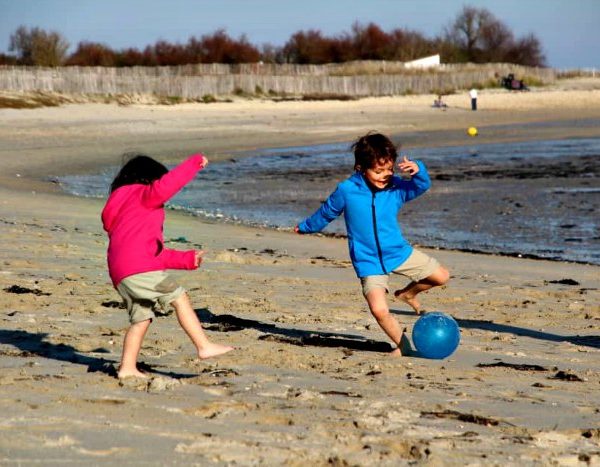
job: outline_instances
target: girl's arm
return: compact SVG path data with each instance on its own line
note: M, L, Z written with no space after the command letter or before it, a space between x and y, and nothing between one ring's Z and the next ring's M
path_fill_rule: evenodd
M314 233L320 231L343 212L345 205L345 200L339 186L328 198L314 214L303 221L296 227L295 231L298 233Z
M171 170L166 174L146 187L142 196L142 203L148 207L160 207L180 190L195 177L197 173L201 170L208 164L208 160L201 154L196 154L189 157L183 162Z
M201 257L198 257L198 252L191 250L183 251L164 248L160 254L160 259L162 262L165 269L186 269L188 270L197 269L201 261Z
M431 185L431 181L427 169L422 161L408 161L412 166L410 172L412 176L410 180L401 180L399 183L402 188L401 195L404 201L409 201L419 196L428 190Z

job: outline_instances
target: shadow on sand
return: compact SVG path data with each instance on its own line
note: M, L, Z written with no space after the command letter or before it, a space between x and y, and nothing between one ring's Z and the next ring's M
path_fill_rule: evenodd
M205 329L215 331L228 332L246 329L255 329L264 333L259 339L304 346L336 347L354 350L381 352L388 352L393 349L389 343L367 339L358 335L331 333L280 327L271 324L249 319L239 318L233 315L216 315L205 308L195 310L199 317ZM108 353L107 349L99 348L87 353L82 353L72 346L62 343L55 344L47 341L49 333L33 333L21 330L0 330L0 344L10 345L20 350L19 357L30 357L37 356L87 366L87 372L100 372L113 377L117 377L116 368L118 361L90 355L96 353ZM185 374L161 371L145 363L137 364L141 370L151 372L178 379L189 378L197 376L196 374ZM11 353L0 350L0 354L11 355Z
M51 343L46 341L48 333L35 333L19 330L0 330L0 344L7 344L18 348L22 353L18 356L25 357L37 356L62 361L84 365L88 366L88 372L102 372L112 376L116 376L116 371L114 367L115 361L79 353L74 347L61 343L57 344ZM102 349L97 349L98 353L107 351Z
M382 352L391 352L392 346L387 342L377 341L358 335L305 330L287 327L279 327L273 324L242 318L229 314L215 315L208 309L195 309L206 330L222 332L232 332L248 329L254 329L263 333L258 339L301 346L310 346L336 348L361 351ZM87 366L87 372L99 372L115 377L117 361L82 353L72 346L63 343L55 344L46 341L48 333L32 333L20 330L0 330L0 344L12 345L21 351L21 357L38 356ZM457 319L459 326L464 329L478 329L486 331L510 334L553 342L567 342L577 345L600 349L600 336L566 336L498 323L487 320ZM198 375L162 371L140 362L141 369L173 378L190 378ZM413 311L391 310L393 314L415 317ZM100 348L89 353L98 353L107 352L107 349ZM1 355L10 353L0 351Z
M245 329L254 329L263 333L258 339L304 346L341 348L352 350L379 352L389 352L393 349L389 343L365 338L364 336L349 334L332 333L320 331L314 331L285 327L279 327L273 324L242 318L229 314L215 315L208 309L204 308L195 310L206 330L225 332L239 331Z
M577 345L600 349L600 336L595 335L579 336L581 335L568 336L545 332L506 324L498 323L488 320L461 319L455 318L460 328L467 329L478 329L486 331L511 334L518 336L526 337L554 342L568 342ZM391 310L393 314L416 317L414 312L401 310Z
M48 333L32 333L20 330L0 330L0 344L6 344L14 346L21 351L18 357L32 357L37 356L50 359L78 364L87 366L87 373L98 372L117 378L117 361L82 353L72 346L61 343L57 344L51 343L46 341ZM189 378L197 376L196 374L182 374L178 373L161 371L147 364L141 362L137 365L142 371L151 372L178 379ZM99 348L89 353L107 353L107 349ZM9 353L0 351L0 356L4 354L12 355Z

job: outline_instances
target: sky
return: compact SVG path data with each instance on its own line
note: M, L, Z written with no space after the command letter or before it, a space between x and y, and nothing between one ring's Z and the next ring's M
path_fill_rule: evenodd
M517 38L533 32L540 41L549 66L562 69L581 68L600 68L600 0L300 0L0 0L0 53L7 53L11 34L21 25L60 32L71 45L71 53L80 41L101 42L116 50L129 47L144 48L160 39L175 43L186 43L191 36L199 37L222 28L232 37L237 38L244 34L253 45L258 46L268 43L278 46L283 45L298 30L318 29L328 36L349 32L353 23L367 24L372 21L386 31L398 28L415 30L430 38L442 33L465 5L487 9L510 29Z

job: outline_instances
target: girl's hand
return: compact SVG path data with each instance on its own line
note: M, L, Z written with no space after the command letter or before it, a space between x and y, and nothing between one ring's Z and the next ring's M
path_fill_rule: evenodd
M199 251L195 251L195 257L194 264L196 268L199 267L203 260L204 251L202 250L197 250Z
M298 234L302 234L303 233L299 230L299 226L297 224L294 228L294 232Z
M209 161L208 160L204 154L200 153L196 153L189 156L190 157L200 157L200 170L204 169L208 164Z
M402 174L407 175L412 177L414 175L419 172L419 167L417 163L413 161L408 159L407 156L403 156L402 161L397 164L397 166Z
M209 162L208 160L205 156L201 154L200 157L201 155L202 160L200 166L200 170L205 169Z

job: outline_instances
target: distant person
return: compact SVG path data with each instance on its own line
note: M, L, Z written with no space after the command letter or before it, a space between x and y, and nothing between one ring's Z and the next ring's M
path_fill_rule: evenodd
M445 110L447 108L447 104L443 101L443 97L441 94L434 100L433 107L436 108L440 108L443 110Z
M197 349L198 357L202 359L216 356L231 351L232 347L216 344L209 341L191 304L187 293L173 278L166 273L166 269L197 269L202 261L203 251L179 251L166 248L163 242L164 204L207 165L208 161L202 154L195 154L170 171L164 165L145 155L138 155L126 162L111 184L109 197L102 212L102 221L109 238L107 255L109 274L114 285L126 304L130 323L124 339L122 356L118 372L118 378L147 376L137 369L137 360L144 337L155 315L152 307L158 304L164 307L171 305L175 308L178 321Z
M470 90L469 93L471 100L471 107L472 111L476 111L477 109L477 100L478 94L477 89L474 88Z
M391 354L404 355L410 352L410 345L398 322L390 313L386 297L389 290L389 275L393 273L407 276L411 281L408 285L394 294L414 309L417 314L421 314L422 310L416 295L433 287L444 285L449 279L449 272L433 258L414 248L403 237L396 217L403 205L427 191L431 183L425 165L420 161L411 161L405 155L397 165L401 176L393 175L398 155L394 145L384 134L370 133L356 140L352 147L355 155L354 174L340 184L316 212L295 227L296 232L302 234L319 232L343 212L347 231L350 256L356 273L362 283L362 291L371 312L382 329L396 346Z

